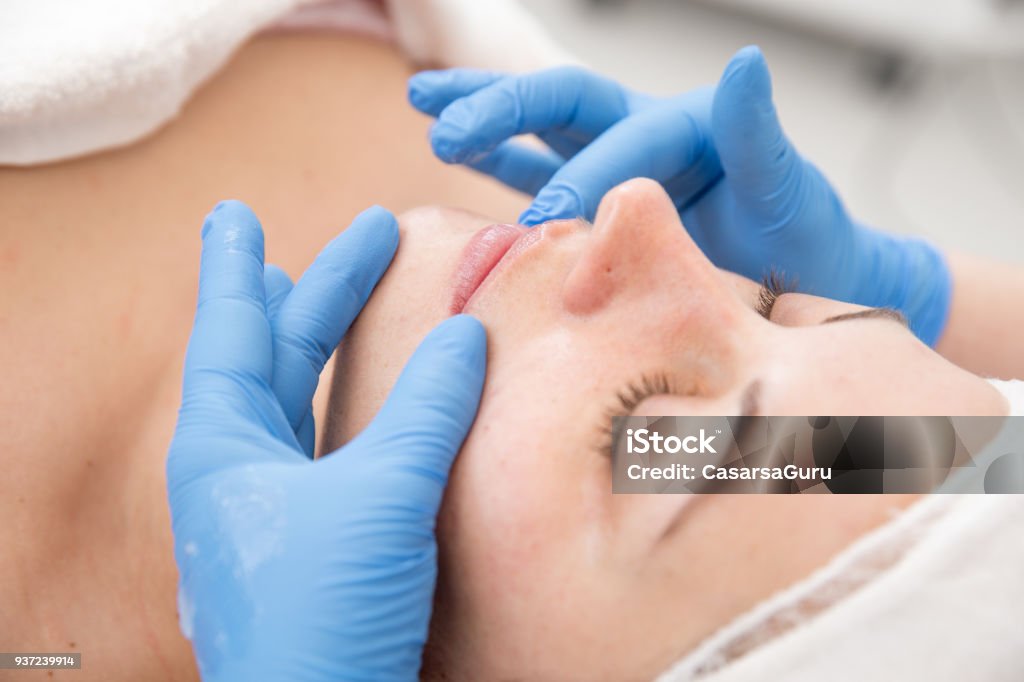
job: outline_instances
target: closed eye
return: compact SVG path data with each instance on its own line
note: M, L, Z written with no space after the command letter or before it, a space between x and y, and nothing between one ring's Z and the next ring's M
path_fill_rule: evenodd
M796 280L788 279L778 271L772 270L763 279L757 297L755 309L761 316L770 321L771 313L778 298L784 294L796 291ZM909 323L904 314L894 308L873 308L832 316L823 320L822 324L853 320L870 319L886 319L896 322L909 329Z
M652 396L677 394L677 390L669 376L664 373L644 374L637 380L631 381L622 389L618 391L612 404L604 411L600 430L601 440L597 448L599 453L610 458L615 446L615 435L612 428L613 418L617 416L629 416L640 403Z
M756 302L755 310L764 318L770 320L771 312L779 296L796 290L796 279L786 279L785 274L773 268L762 279Z

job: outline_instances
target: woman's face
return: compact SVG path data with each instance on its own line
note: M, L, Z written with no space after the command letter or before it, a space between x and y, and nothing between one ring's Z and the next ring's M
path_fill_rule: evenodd
M577 221L552 222L533 229L488 270L512 231L492 229L467 246L489 221L462 212L431 207L401 216L402 239L395 261L343 344L334 379L325 446L338 447L370 422L418 341L439 321L460 308L482 320L488 334L488 373L477 421L456 462L439 524L442 566L429 660L456 678L586 679L651 677L728 619L813 569L859 534L882 521L901 498L709 496L687 507L680 523L683 496L612 496L607 434L612 414L1003 414L1006 407L986 383L946 362L916 339L899 320L847 304L799 294L779 295L767 320L757 312L758 284L714 268L686 233L668 196L652 181L634 179L606 195L592 227ZM666 391L623 406L618 396L646 386Z

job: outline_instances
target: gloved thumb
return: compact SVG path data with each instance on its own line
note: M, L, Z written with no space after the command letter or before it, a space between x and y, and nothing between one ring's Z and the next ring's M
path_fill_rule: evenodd
M407 364L381 410L368 427L344 449L352 451L339 453L338 457L371 457L390 475L415 474L427 483L436 482L426 492L432 503L438 505L452 462L475 419L484 382L486 357L486 335L481 322L467 315L458 315L440 324L424 339Z
M756 203L777 204L780 191L786 191L788 183L796 181L800 158L782 130L772 98L771 77L761 50L755 46L748 46L739 51L727 65L716 91L712 108L712 133L725 174L740 199Z

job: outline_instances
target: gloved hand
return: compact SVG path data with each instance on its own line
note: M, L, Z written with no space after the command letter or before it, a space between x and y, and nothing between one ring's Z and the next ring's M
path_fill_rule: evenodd
M536 198L519 220L528 226L552 219L593 216L605 192L632 177L649 177L661 182L673 199L690 234L716 265L758 280L774 267L795 282L800 291L871 306L892 307L905 313L918 337L933 345L946 323L951 295L950 273L941 252L923 240L882 233L855 222L821 172L801 157L783 133L773 105L770 74L758 48L748 46L732 59L714 92L700 90L678 97L658 100L642 96L580 69L564 68L517 77L462 70L417 73L409 82L409 99L418 110L439 117L430 134L435 153L446 162L466 163ZM512 135L535 132L557 153L534 150L508 140Z
M180 571L179 608L182 631L191 639L203 680L416 680L426 637L436 574L435 520L450 466L475 416L484 377L485 337L481 324L469 316L454 317L439 325L420 345L376 419L355 439L331 455L312 462L311 400L323 365L389 265L399 239L392 214L378 207L367 210L323 251L293 289L284 271L263 265L263 234L257 219L243 203L219 203L204 224L198 309L186 359L182 408L166 466L177 563Z

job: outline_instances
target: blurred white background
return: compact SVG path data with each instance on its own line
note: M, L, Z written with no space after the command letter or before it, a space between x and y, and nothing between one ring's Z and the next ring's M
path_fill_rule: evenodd
M733 52L752 42L763 48L773 74L776 103L785 128L803 155L816 163L839 190L851 212L861 220L891 231L927 235L945 246L1024 263L1024 63L1024 3L1011 0L557 0L522 0L548 27L552 34L593 68L644 91L669 94L716 81Z

